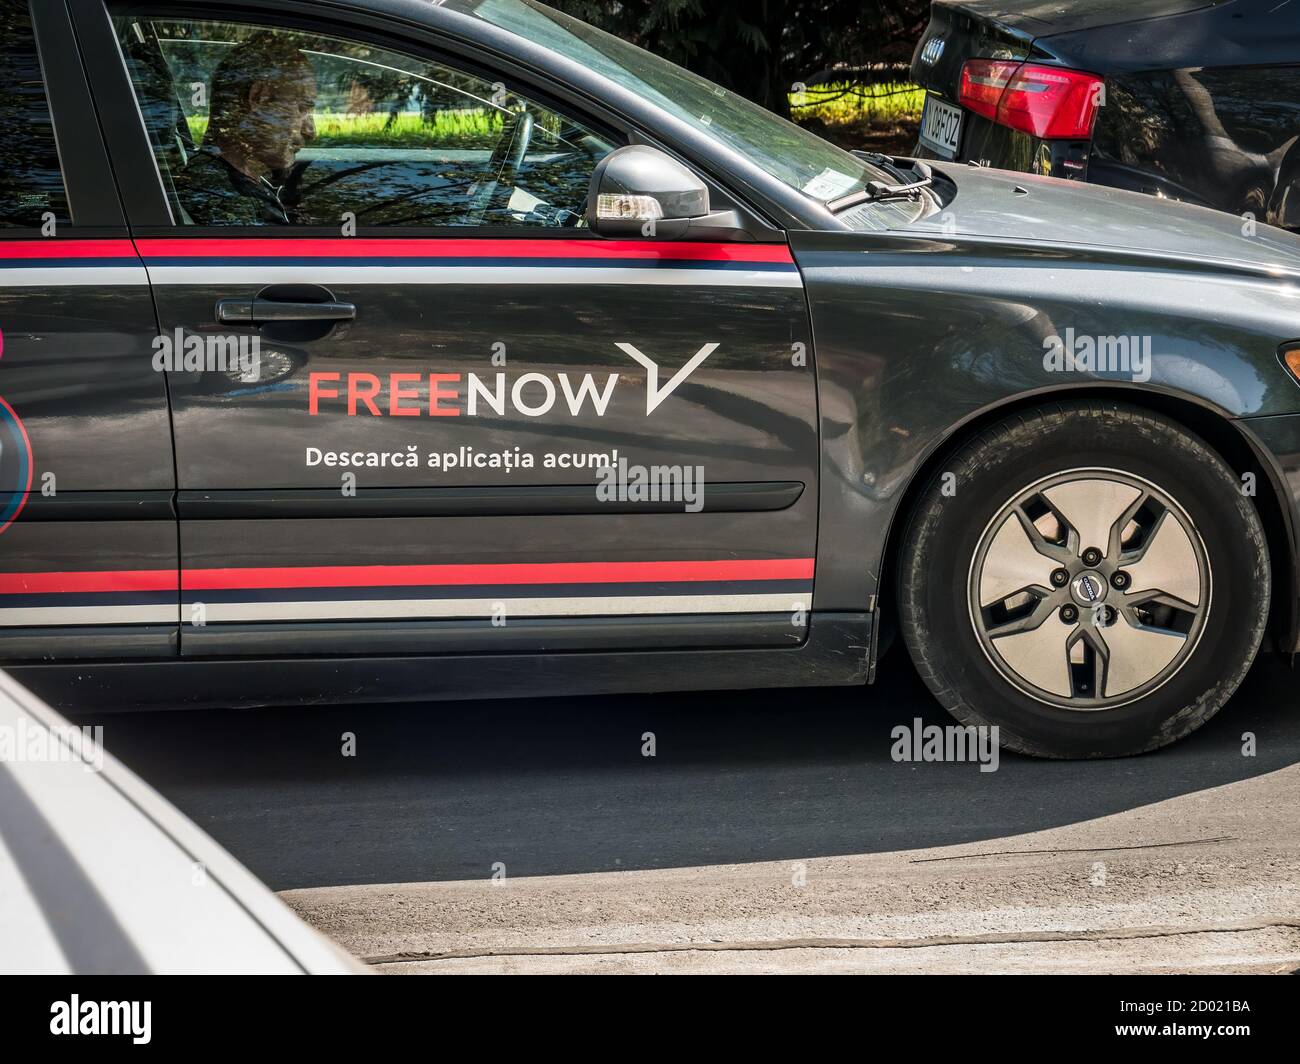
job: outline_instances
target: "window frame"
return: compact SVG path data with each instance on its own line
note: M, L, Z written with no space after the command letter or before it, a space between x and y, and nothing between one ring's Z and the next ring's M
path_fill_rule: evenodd
M151 177L147 220L140 223L151 229L164 228L173 235L215 236L293 236L306 238L339 235L339 226L226 225L218 226L188 225L174 217L166 195L165 184L140 111L126 58L122 53L112 21L113 16L161 18L198 22L235 22L261 27L324 34L379 47L491 83L499 82L534 106L546 109L583 126L618 147L631 142L636 133L623 124L610 121L611 116L592 117L556 99L554 95L517 76L503 64L496 70L435 48L365 28L355 23L329 19L313 21L268 8L205 6L200 18L193 9L167 4L110 4L107 22L113 34L113 52L130 96L138 131L136 153L143 149L148 155ZM516 239L557 237L573 239L575 235L589 234L589 230L531 225L449 226L389 226L357 224L357 237L439 237Z
M494 72L467 68L466 64L455 64L414 51L409 48L399 49L384 45L383 50L388 55L398 57L424 69L424 74L411 73L412 79L422 79L439 84L439 75L443 73L456 77L472 78L483 94L490 94L500 85L505 85L508 92L535 113L548 113L589 133L611 144L611 151L627 142L625 137L617 135L594 123L575 117L571 109L562 109L548 100L540 100L535 92L521 93L514 84L506 83ZM423 224L358 226L358 233L362 228L379 233L402 229L411 229L423 232L439 229L463 233L479 229L498 231L508 230L512 234L537 231L546 227L533 223L514 225L496 223L477 226L458 222L454 224ZM276 32L298 32L300 28L258 19L193 18L180 20L194 26L218 24L231 24ZM273 229L282 233L337 228L337 223L318 220L315 224L297 225L262 224L250 227L260 229ZM167 184L180 185L179 173L163 174L163 162L158 159L156 152L152 152L159 179L166 190ZM491 176L485 166L480 172L466 171L466 176L476 182L487 180ZM196 229L200 226L175 222L175 202L169 195L168 206L177 228ZM338 34L328 35L349 43L357 40L368 45L376 42ZM588 184L584 183L574 202L585 205ZM206 227L229 231L247 227L224 225ZM340 51L337 58L345 62L358 60ZM600 158L592 159L590 170L594 170ZM318 29L314 27L303 32L316 33ZM448 210L448 215L459 214L454 210ZM145 17L130 14L126 18Z

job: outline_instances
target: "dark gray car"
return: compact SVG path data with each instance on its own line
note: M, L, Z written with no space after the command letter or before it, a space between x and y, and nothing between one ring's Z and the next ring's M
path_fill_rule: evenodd
M964 723L999 726L1004 745L1038 755L1084 757L1149 751L1192 731L1229 698L1264 639L1297 649L1296 496L1300 482L1300 388L1287 353L1300 338L1300 241L1277 229L1128 193L983 169L848 154L691 74L531 2L294 2L34 5L6 0L1 108L28 143L4 178L7 228L0 230L0 472L0 651L16 675L58 704L225 705L866 683L896 630L938 699Z

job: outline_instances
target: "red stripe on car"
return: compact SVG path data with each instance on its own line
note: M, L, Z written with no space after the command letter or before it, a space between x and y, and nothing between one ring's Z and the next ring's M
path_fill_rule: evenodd
M119 258L136 260L136 251L129 240L119 239L96 240L76 239L50 239L46 240L0 240L0 259L88 259Z
M337 566L193 569L181 573L181 587L186 591L291 588L583 584L812 580L814 571L814 558L786 559L735 559L694 561L591 562ZM0 573L0 594L93 593L177 590L177 571L168 569L83 572Z
M0 573L0 594L85 593L102 593L152 591L172 591L178 589L178 575L175 569L140 570L77 572Z
M145 259L196 258L256 259L261 258L339 258L362 259L440 258L623 259L716 261L721 262L794 264L788 245L655 241L633 241L574 239L401 239L333 238L275 239L250 238L140 239L136 244Z
M266 588L518 585L667 582L748 581L812 579L814 562L812 558L780 559L689 561L591 562L340 566L336 567L250 568L184 570L182 584L184 591Z

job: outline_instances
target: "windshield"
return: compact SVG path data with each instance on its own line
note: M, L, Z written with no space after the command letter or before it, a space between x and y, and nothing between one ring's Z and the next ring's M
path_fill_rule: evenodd
M460 0L445 5L525 38L590 69L656 105L721 144L741 154L782 182L823 203L864 189L868 180L890 179L860 159L742 97L627 42L531 0Z

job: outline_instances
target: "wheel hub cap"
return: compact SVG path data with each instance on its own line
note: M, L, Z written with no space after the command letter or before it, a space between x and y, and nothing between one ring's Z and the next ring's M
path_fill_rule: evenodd
M1142 697L1169 680L1189 659L1203 631L1210 606L1211 574L1202 539L1183 507L1167 493L1145 480L1114 469L1076 469L1044 478L1005 502L980 537L971 565L968 592L971 620L983 652L1005 679L1033 699L1070 710L1106 710ZM1058 586L1052 575L1062 568L1068 578Z
M1071 583L1071 593L1076 603L1082 607L1089 609L1105 600L1108 588L1107 580L1098 572L1094 570L1090 570L1080 573Z

